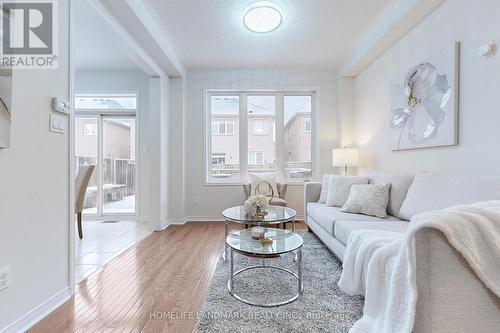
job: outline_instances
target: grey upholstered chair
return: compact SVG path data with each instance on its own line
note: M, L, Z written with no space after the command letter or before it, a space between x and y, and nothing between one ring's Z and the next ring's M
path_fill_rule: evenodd
M83 237L82 226L82 213L87 189L90 179L95 168L95 165L86 165L84 166L80 166L78 174L75 181L75 213L77 214L78 234L80 239L84 238Z

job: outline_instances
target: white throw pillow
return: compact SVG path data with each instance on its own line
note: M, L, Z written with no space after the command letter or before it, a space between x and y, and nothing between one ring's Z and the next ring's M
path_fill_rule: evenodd
M252 184L251 189L251 195L255 195L255 190L258 184L264 181L268 182L272 186L274 193L274 197L279 197L276 184L276 173L250 173L249 176ZM267 187L263 185L261 185L261 194L266 194Z
M339 207L343 206L347 200L350 191L351 185L356 184L368 184L370 178L359 176L345 176L331 175L330 180L327 197L326 204L328 206L334 206Z
M341 211L351 213L360 213L366 215L375 216L381 218L387 218L387 209L389 198L389 191L392 184L380 184L360 185L356 184L351 186L349 196L345 204L342 206Z
M332 175L330 174L326 174L328 175L323 175L322 181L322 185L320 197L318 201L318 203L320 203L325 204L327 200L329 184L330 184L330 179Z

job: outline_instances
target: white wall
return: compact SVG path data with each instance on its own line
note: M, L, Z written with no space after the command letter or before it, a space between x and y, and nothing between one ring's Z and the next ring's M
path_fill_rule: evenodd
M332 171L331 162L331 149L337 145L336 112L336 83L334 71L311 71L301 70L291 71L281 70L277 71L267 70L201 71L188 71L186 78L186 103L185 126L185 156L186 190L185 213L190 220L220 219L222 210L230 206L242 204L244 200L243 190L241 186L204 185L205 170L203 122L204 102L204 89L287 89L310 88L319 89L317 111L317 149L319 174ZM299 215L303 215L303 186L289 186L286 199L291 207L297 210ZM198 204L194 203L197 197Z
M363 167L391 171L417 172L421 170L475 174L484 174L499 175L500 155L498 148L500 140L500 109L498 105L500 69L500 55L484 59L477 55L477 48L490 40L500 41L500 21L498 17L500 10L500 1L494 0L448 0L355 78L355 118L357 142L361 148L360 154ZM459 146L407 151L393 152L388 149L389 111L389 82L393 75L411 66L455 41L461 41L459 140Z
M32 311L46 301L60 301L69 295L69 198L69 138L67 130L64 135L48 132L52 96L58 96L68 100L68 50L68 1L58 1L59 67L54 70L14 70L13 79L11 148L0 151L0 268L11 266L11 287L0 292L0 331L27 314L26 321L17 322L21 325L32 320L38 313ZM22 330L20 326L11 326L10 330Z
M184 138L185 84L185 79L181 78L172 78L170 81L170 105L168 117L168 128L169 148L170 152L168 164L169 170L167 182L168 192L168 205L167 212L169 223L183 223L186 215L184 206L185 194L185 167Z
M150 216L150 178L150 154L148 150L151 140L149 105L150 100L149 91L149 77L142 70L78 70L75 77L75 89L77 93L106 93L135 92L139 94L139 109L137 117L139 128L137 132L140 143L139 152L137 155L139 163L139 194L140 202L137 208L140 220L148 221Z

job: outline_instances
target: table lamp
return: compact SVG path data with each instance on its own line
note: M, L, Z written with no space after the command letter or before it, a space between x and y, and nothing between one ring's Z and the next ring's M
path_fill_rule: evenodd
M347 175L348 166L357 166L359 163L359 150L356 148L347 148L346 147L342 148L332 149L332 165L336 167L344 167L344 174Z

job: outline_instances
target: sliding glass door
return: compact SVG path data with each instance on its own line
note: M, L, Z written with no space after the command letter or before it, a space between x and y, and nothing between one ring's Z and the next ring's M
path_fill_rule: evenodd
M138 148L136 130L136 117L138 102L138 96L134 93L120 93L116 94L76 94L75 99L75 161L76 175L81 166L92 164L97 165L86 192L83 214L89 217L99 218L105 216L125 216L135 217L136 213L137 193L138 183L136 179L138 172L138 166L136 162L136 146Z
M110 116L99 115L95 116L77 116L75 122L75 152L76 174L82 165L95 164L96 168L87 189L83 213L88 216L135 215L136 211L136 125L135 116Z
M135 117L102 117L102 144L101 157L102 173L101 171L102 183L101 189L102 195L102 213L110 215L123 214L135 214L136 191L135 190L136 143L135 136Z

